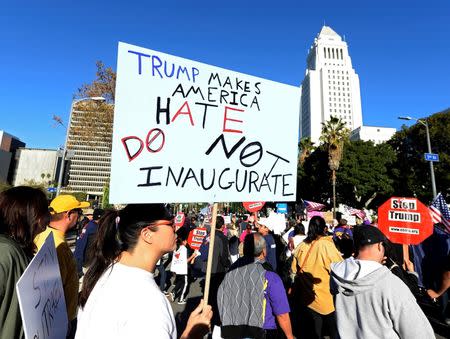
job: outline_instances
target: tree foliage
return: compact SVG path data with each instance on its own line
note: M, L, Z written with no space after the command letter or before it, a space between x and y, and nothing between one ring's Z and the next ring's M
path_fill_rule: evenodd
M331 173L328 166L328 153L326 147L322 145L315 149L315 150L305 161L302 165L298 166L297 197L297 202L301 199L324 202L331 198L332 190L330 185L331 181Z
M339 170L337 174L337 198L339 202L358 208L376 206L393 193L393 180L390 168L396 159L395 153L389 145L385 144L375 145L371 142L358 141L345 143ZM331 176L331 170L328 165L328 150L324 144L316 149L298 170L298 195L303 199L321 202L327 202L331 197L332 193L330 184Z
M418 122L410 127L402 126L401 130L397 132L389 142L392 147L397 153L397 160L393 166L392 174L394 181L394 186L395 194L402 196L415 196L424 202L429 202L432 200L431 181L429 163L424 160L424 153L428 152L425 127ZM450 108L442 112L436 113L426 118L420 119L428 122L432 149L432 153L439 153L439 162L434 164L437 191L446 195L450 195Z
M115 98L116 74L112 68L104 65L102 61L97 61L96 64L97 69L96 74L96 79L92 83L88 83L84 84L79 88L75 98L97 97L104 97L107 104L114 104Z
M76 122L71 125L72 133L78 137L87 140L94 148L102 146L110 145L112 140L112 131L114 111L115 90L116 80L116 74L111 67L106 67L101 61L97 61L96 65L97 69L95 78L92 82L83 84L77 91L74 96L73 107L72 114L76 115ZM61 125L68 128L69 127L60 116L54 114L53 119L57 125ZM89 100L89 98L102 98L105 100ZM82 115L77 113L82 111ZM70 140L68 146L70 149Z
M300 153L298 162L301 166L305 162L306 158L308 158L314 150L315 149L314 142L312 142L310 137L306 137L301 139L298 145L299 151Z
M337 190L340 202L358 208L367 207L373 202L377 202L387 199L394 191L393 185L394 183L390 169L396 159L396 155L393 149L386 143L375 145L372 142L358 141L347 143L345 147L345 152L341 162L339 171L337 173Z
M325 144L328 150L328 164L331 170L334 171L338 170L340 161L342 157L343 149L344 144L348 139L350 132L348 128L346 128L345 123L339 118L331 116L329 120L322 124L322 130L320 140L322 142Z

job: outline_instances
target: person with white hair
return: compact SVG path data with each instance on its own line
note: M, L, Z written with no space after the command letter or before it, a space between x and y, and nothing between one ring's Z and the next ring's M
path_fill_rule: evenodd
M244 250L248 255L240 258L227 274L219 287L217 295L217 301L221 322L221 336L226 339L231 338L280 338L277 323L287 339L294 339L289 315L290 309L283 283L279 275L272 271L265 260L266 254L266 243L264 238L261 234L255 233L247 236L245 240Z
M271 266L274 271L278 270L277 269L277 264L276 245L275 241L273 237L270 233L272 230L269 218L260 218L258 222L258 232L264 237L266 244L266 260Z

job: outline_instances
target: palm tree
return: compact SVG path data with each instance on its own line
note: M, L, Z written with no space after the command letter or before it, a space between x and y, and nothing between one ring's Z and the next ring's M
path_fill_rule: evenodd
M314 144L314 142L312 142L310 137L306 137L301 139L298 145L299 150L300 152L299 161L299 165L303 165L305 161L311 154L314 150L315 149Z
M322 131L320 141L325 144L328 150L328 163L329 167L332 172L333 201L333 219L337 218L336 217L336 172L339 168L339 165L342 158L344 142L349 138L350 130L346 126L344 122L339 118L331 116L329 120L322 124Z

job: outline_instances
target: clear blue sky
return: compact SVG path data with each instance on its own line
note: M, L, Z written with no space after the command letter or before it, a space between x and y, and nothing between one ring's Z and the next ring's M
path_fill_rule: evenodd
M116 68L117 42L123 41L144 47L297 86L303 79L307 51L324 22L347 40L354 67L360 77L364 124L399 128L403 123L395 118L401 114L424 116L450 107L450 0L417 1L413 0L341 1L274 1L233 0L225 1L70 1L0 1L0 128L20 138L30 147L55 148L64 143L65 133L62 128L52 128L52 115L57 114L67 120L73 94L81 84L94 79L96 60L101 60L106 64Z

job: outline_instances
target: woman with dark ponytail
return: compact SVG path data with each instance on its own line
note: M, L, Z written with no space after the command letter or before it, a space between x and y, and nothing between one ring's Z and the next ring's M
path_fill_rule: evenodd
M294 294L294 303L299 306L294 317L294 323L298 324L299 330L297 332L299 338L322 338L322 329L333 339L338 337L336 324L334 304L330 290L330 266L332 262L338 262L343 260L332 239L332 237L327 235L327 227L324 219L319 216L313 216L309 223L307 238L294 250L291 270L295 277Z
M23 186L11 188L0 193L0 338L25 338L24 333L17 295L16 288L16 284L20 277L23 273L30 261L36 248L33 242L34 237L44 229L49 220L48 204L45 193L40 189Z
M76 339L97 338L177 338L176 327L170 304L155 282L153 275L158 260L166 253L173 251L176 245L176 237L172 217L163 204L132 204L119 211L108 210L100 220L96 241L92 249L92 263L85 275L80 296L80 306ZM193 329L197 330L201 327L208 328L212 313L209 306L202 313L203 305L201 304L192 312L181 338L193 337Z

